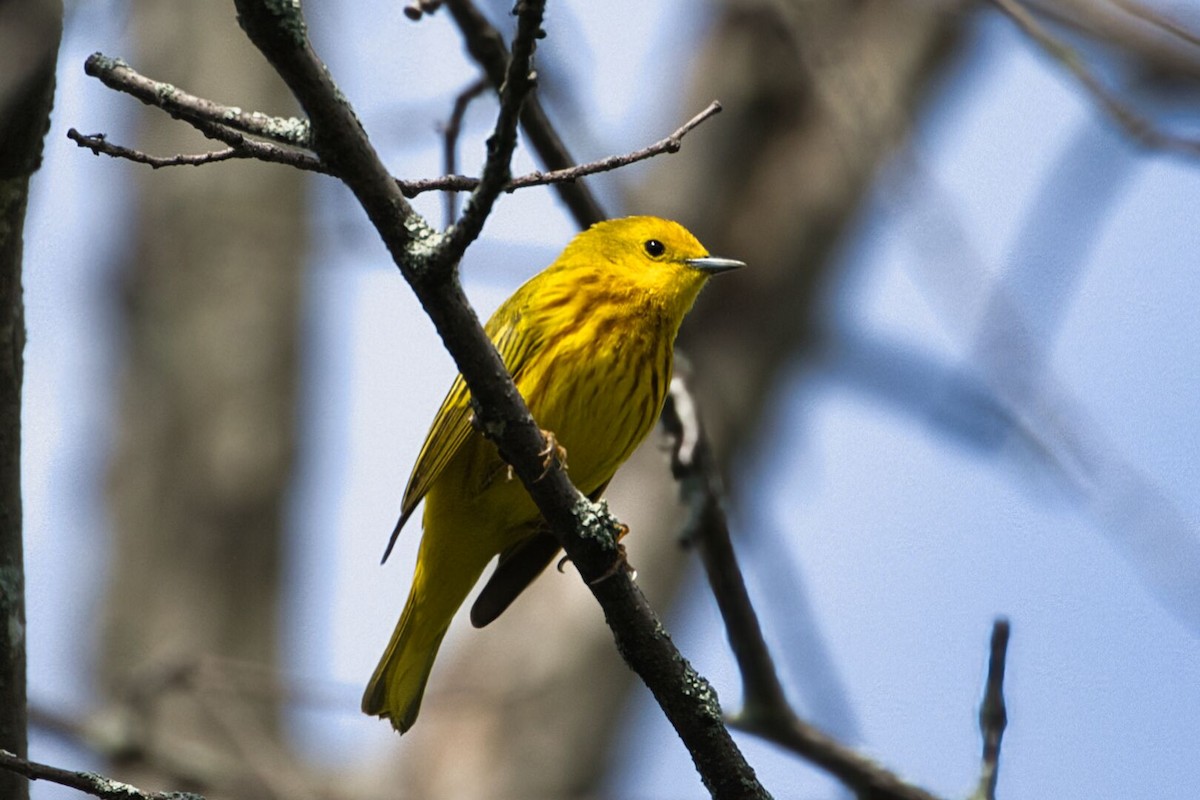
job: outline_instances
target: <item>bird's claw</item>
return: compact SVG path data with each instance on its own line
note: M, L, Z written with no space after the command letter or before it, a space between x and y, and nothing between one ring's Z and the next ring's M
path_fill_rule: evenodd
M620 573L625 573L629 575L631 580L636 580L637 572L635 568L628 562L626 550L623 544L618 543L616 557L608 569L599 576L589 581L589 585L594 586L599 584L611 578ZM622 526L627 531L627 526Z
M546 440L546 446L537 454L542 457L543 471L536 480L540 481L546 477L556 462L565 470L567 466L567 450L559 444L553 432L545 429L541 431Z
M636 579L637 571L628 563L627 556L624 546L620 542L630 531L629 526L623 523L619 523L619 529L616 535L618 553L613 565L603 574L591 582L592 585L599 583L614 575L619 570L623 569L631 574L631 579ZM571 561L569 555L563 555L557 563L556 568L560 574L564 572L565 565Z

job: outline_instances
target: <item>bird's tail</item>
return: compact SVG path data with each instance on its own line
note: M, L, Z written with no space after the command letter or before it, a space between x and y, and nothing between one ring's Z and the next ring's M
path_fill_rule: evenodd
M442 639L448 625L430 635L418 636L412 623L414 605L411 598L393 634L386 651L369 682L362 699L362 712L388 719L396 730L403 733L411 727L418 714L426 685Z
M479 558L471 558L460 549L454 553L442 552L442 544L427 531L422 542L412 586L406 605L383 656L366 688L361 705L363 713L388 719L399 733L407 732L417 718L426 685L440 645L454 615L481 574L489 558L480 552Z

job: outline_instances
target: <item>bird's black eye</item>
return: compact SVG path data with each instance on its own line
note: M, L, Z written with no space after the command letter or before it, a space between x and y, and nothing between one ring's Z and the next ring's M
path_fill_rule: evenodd
M644 248L647 254L653 257L660 257L665 251L665 246L661 241L654 239L645 241Z

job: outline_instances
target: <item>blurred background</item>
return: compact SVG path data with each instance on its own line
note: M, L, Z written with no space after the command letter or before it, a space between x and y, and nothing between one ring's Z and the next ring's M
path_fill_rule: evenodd
M609 214L650 213L680 219L713 251L751 264L709 286L680 337L727 480L736 547L788 694L803 716L936 794L964 797L976 784L980 749L976 718L993 617L1012 619L1001 797L1194 797L1200 710L1200 314L1200 155L1142 146L1066 68L992 3L796 0L552 1L537 61L541 101L578 161L629 151L661 138L716 98L726 110L686 138L682 152L589 180ZM435 670L419 724L404 738L358 712L358 698L403 605L419 535L411 525L386 567L378 565L411 465L455 368L351 195L332 180L270 165L236 163L158 170L89 155L64 138L69 126L162 155L211 149L189 130L82 75L90 52L122 57L142 73L220 102L281 115L296 113L287 91L241 35L228 4L97 0L69 4L45 168L35 176L27 231L25 453L31 759L103 771L147 788L194 789L214 798L703 798L687 753L617 655L598 608L573 571L546 574L503 618L481 632L458 620ZM410 179L442 174L442 131L456 96L479 76L446 12L410 22L399 2L305 3L313 39L394 174ZM1026 8L1126 113L1165 135L1200 138L1200 12L1184 1L1038 0ZM714 682L727 713L739 709L740 681L696 557L679 546L676 492L656 433L610 488L641 583L684 653ZM577 227L549 188L505 195L462 269L481 316L555 256ZM748 758L775 797L845 797L847 792L787 752L738 733ZM486 96L467 110L459 169L476 172L496 107ZM509 28L509 1L481 4L499 27ZM416 205L440 225L444 199L429 194ZM38 782L34 798L69 797L68 790ZM540 166L523 146L514 173Z

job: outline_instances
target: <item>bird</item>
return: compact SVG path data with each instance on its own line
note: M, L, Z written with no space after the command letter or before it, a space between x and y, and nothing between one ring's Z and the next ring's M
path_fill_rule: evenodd
M674 342L683 320L710 276L746 266L740 261L712 256L689 231L677 222L650 216L633 216L598 222L575 236L549 266L523 284L492 314L485 328L532 413L576 487L593 501L599 499L615 473L656 424L662 409L672 374ZM474 427L469 391L460 373L437 412L403 494L401 512L384 555L385 562L402 528L424 499L423 533L408 599L384 653L365 690L360 707L365 714L387 719L401 735L414 725L438 649L458 609L494 557L498 564L474 603L469 618L479 629L494 620L558 555L559 545L526 491L492 444Z

